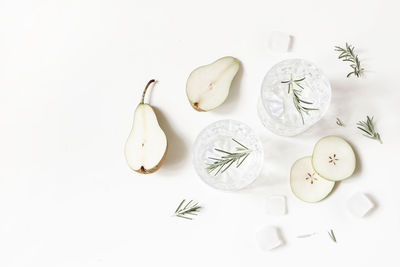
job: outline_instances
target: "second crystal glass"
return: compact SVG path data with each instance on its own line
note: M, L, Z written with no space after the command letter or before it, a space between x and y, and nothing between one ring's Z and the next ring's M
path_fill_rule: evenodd
M266 75L262 84L261 95L258 105L258 114L264 126L275 134L285 136L294 136L304 131L320 120L327 110L329 106L331 98L331 89L329 81L319 68L312 63L302 59L290 59L280 62L271 68Z
M228 190L239 190L249 185L257 178L261 171L263 162L263 147L261 142L252 129L244 123L232 120L221 120L211 124L201 131L196 140L194 146L194 154L193 161L196 172L205 183L217 189Z

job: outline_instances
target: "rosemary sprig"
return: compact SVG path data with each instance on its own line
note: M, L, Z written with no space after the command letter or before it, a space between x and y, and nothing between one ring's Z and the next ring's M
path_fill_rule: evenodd
M192 218L187 216L188 215L192 215L197 216L198 211L202 208L198 203L194 203L193 200L191 200L184 205L184 204L186 200L184 198L180 203L176 210L175 209L174 215L178 217L190 220L192 220Z
M336 120L336 124L342 127L346 126L345 125L341 119L337 117Z
M281 81L281 83L288 84L288 93L289 95L291 90L293 93L293 102L296 109L300 115L302 120L302 124L304 125L304 118L303 113L307 114L308 115L310 111L314 110L318 110L317 108L313 108L305 106L306 105L311 105L314 103L301 99L301 94L304 89L304 87L299 83L305 80L305 77L304 77L300 79L293 79L293 75L291 73L290 75L290 79L286 81ZM297 85L298 89L295 88L294 85Z
M328 232L328 233L333 242L335 242L336 244L337 241L334 233L332 229L329 231Z
M349 77L352 75L359 77L361 76L364 70L361 66L361 64L357 54L354 53L354 46L351 45L346 42L346 44L345 48L342 48L338 46L335 46L335 51L341 52L340 53L337 59L341 59L342 61L351 62L350 67L354 70L346 75Z
M373 117L370 117L368 115L366 121L360 121L357 123L358 127L357 128L361 130L363 133L363 135L367 137L378 141L382 144L382 140L381 139L380 134L375 131L373 123Z
M221 149L215 148L214 150L218 152L225 154L219 158L209 157L209 159L213 160L213 162L208 164L208 166L206 169L210 174L214 171L216 171L214 175L215 176L220 173L224 172L236 162L236 168L238 168L250 154L252 151L247 147L242 144L233 138L232 139L233 141L239 145L239 147L236 147L236 152L229 152Z

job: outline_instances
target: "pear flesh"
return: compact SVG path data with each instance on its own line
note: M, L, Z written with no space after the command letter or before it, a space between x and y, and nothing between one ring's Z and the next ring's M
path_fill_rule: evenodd
M239 60L233 57L227 56L229 57L223 57L208 65L199 67L192 72L187 80L186 91L187 96L190 103L193 108L198 111L208 111L214 109L223 104L227 97L228 97L232 81L240 68Z
M154 172L160 168L166 154L168 144L166 135L159 125L156 115L152 107L148 104L143 103L145 93L148 87L153 80L147 85L143 94L142 101L137 107L135 111L132 129L125 145L125 158L130 168L137 172L145 174Z
M351 176L355 170L356 166L356 159L355 154L351 146L347 141L340 137L334 136L328 136L319 140L315 145L312 160L313 167L318 174L326 179L334 181L338 181L343 180Z
M303 201L312 203L320 201L330 194L335 184L335 182L327 180L319 176L314 170L312 166L311 157L310 156L299 159L293 165L291 169L290 178L290 183L291 189L294 195L298 198Z

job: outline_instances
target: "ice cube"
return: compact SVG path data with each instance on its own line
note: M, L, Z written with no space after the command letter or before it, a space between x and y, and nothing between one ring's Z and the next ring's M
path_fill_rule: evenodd
M284 106L283 99L276 99L278 100L274 100L268 101L268 105L269 109L272 114L273 115L279 118L283 115L284 111Z
M283 32L275 31L270 33L268 45L270 50L281 53L286 52L288 51L291 44L292 38L289 34Z
M270 250L271 250L280 246L284 243L280 236L277 228L275 227L269 226L265 226L258 231L257 230L256 236L257 242L260 248L265 251Z
M360 192L359 192L355 194L347 201L347 206L349 210L354 216L361 217L365 216L374 206L374 203L364 194Z
M271 215L280 216L286 214L287 210L286 202L286 198L285 196L275 195L274 196L270 196L267 200L266 205L266 209L267 213Z

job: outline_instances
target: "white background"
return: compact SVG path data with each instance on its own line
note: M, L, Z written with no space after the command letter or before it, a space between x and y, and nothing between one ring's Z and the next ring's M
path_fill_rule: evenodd
M396 1L309 1L214 1L156 1L100 0L30 1L0 0L0 266L245 266L377 266L386 261L386 266L399 266L400 214L399 138L400 122L398 6ZM333 96L329 111L319 123L303 134L289 138L275 136L262 127L255 110L263 77L272 65L284 58L305 57L320 66L331 81ZM192 144L199 131L211 122L229 118L245 122L257 131L265 146L265 162L261 177L249 188L237 193L219 192L202 183L192 168ZM314 143L321 137L333 134L343 136L353 144L360 161L355 176L341 183L327 199L317 204L302 203L291 194L288 182L290 165L298 158L310 154ZM155 108L161 125L167 134L170 146L164 166L156 173L151 175L136 174L127 167L123 154L123 147L132 123L133 113L146 83L152 77L159 81L147 97ZM185 81L193 69L227 55L237 57L243 64L226 103L212 112L200 113L193 110L186 99ZM334 45L343 45L346 41L355 45L366 69L365 78L345 78L350 69L347 63L337 60ZM270 252L263 252L256 245L254 234L263 225L279 226L285 241L285 246ZM378 206L364 219L355 218L346 211L346 200L357 191L368 193ZM268 34L276 29L295 36L292 53L272 54L267 47ZM195 220L190 221L170 216L183 198L199 200L205 208ZM377 130L382 134L383 145L361 136L354 124L368 114L375 116ZM288 214L280 218L265 214L265 200L271 194L282 194L288 197ZM318 231L316 237L297 240L296 235ZM333 243L325 231L334 228L338 243ZM338 115L348 126L342 129L334 123Z

